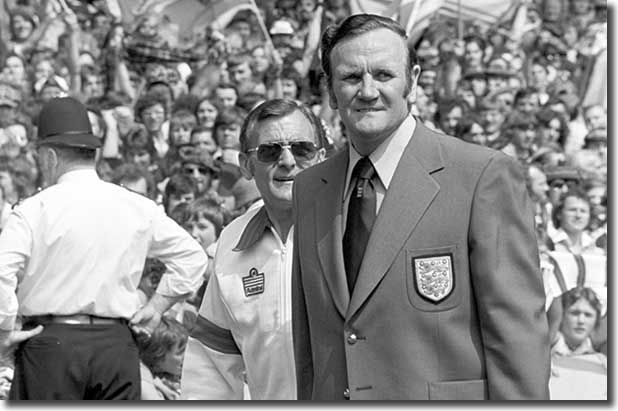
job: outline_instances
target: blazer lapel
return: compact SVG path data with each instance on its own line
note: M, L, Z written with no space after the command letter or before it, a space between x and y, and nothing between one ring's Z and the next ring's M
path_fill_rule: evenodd
M343 235L342 230L343 223L342 218L343 191L348 160L348 150L343 150L330 161L330 167L326 168L321 178L324 185L316 200L316 234L318 253L322 271L336 307L340 314L344 319L349 302L349 295L343 257L342 242Z
M386 273L411 233L439 191L439 185L429 174L444 167L439 145L429 129L417 120L416 129L398 165L373 227L346 316L348 319L358 310Z

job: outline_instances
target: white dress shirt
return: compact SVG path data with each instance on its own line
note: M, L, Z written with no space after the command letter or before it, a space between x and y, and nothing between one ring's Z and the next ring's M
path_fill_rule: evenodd
M376 192L376 215L377 215L400 160L404 151L411 139L416 126L416 119L410 114L394 132L369 155L370 160L374 167L379 178L377 183L374 187ZM350 143L349 146L349 159L345 184L345 192L343 210L344 231L347 218L348 206L352 190L350 186L353 169L356 164L362 157Z
M146 257L159 258L168 267L157 289L158 293L167 296L179 296L196 290L202 282L207 259L200 245L153 202L147 198L116 185L102 181L93 169L83 169L69 172L60 177L58 183L25 200L16 206L0 236L0 329L9 330L13 328L16 314L26 316L50 314L55 315L87 314L108 317L130 319L141 305L137 290Z

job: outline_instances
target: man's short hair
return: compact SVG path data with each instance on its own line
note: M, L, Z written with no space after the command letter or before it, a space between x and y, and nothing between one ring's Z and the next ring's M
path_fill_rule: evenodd
M96 149L92 148L80 147L74 147L61 145L51 144L44 144L44 146L52 147L63 161L69 162L86 163L94 162L96 157Z
M318 148L325 147L327 142L324 129L318 117L305 105L289 99L274 99L263 102L251 111L246 118L241 129L240 141L241 151L246 153L251 148L250 143L255 137L254 132L257 125L265 120L275 118L281 118L291 114L296 111L302 113L309 121L313 127L315 138Z
M231 55L230 55L227 60L227 67L228 69L247 63L250 67L251 65L252 57L250 54L246 53L236 53Z
M228 125L236 124L241 125L245 119L247 114L244 110L238 107L234 106L235 107L224 108L218 113L213 126L213 132L216 132L217 128Z
M407 35L404 28L397 22L389 18L377 15L369 14L357 14L348 17L338 24L327 27L322 36L321 45L322 50L321 57L322 66L323 70L326 75L329 87L332 85L332 71L330 59L330 55L335 46L342 40L358 36L382 28L388 29L401 37L404 43L407 54L407 73L408 79L412 79L412 72L413 68L418 62L416 52L407 45Z
M168 107L166 99L158 93L147 92L138 98L137 102L135 104L134 111L135 119L141 122L141 115L144 110L155 105L159 104L163 107L166 118L168 113Z
M165 187L163 199L163 203L164 207L168 213L172 210L168 209L169 204L169 200L171 196L179 196L185 194L194 193L192 194L197 195L197 185L194 179L183 173L179 172L170 176L170 177Z

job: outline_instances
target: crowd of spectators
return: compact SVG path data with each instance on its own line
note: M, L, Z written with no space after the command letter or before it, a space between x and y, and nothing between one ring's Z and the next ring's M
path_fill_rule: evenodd
M184 45L166 31L169 24L161 15L147 12L128 24L109 11L106 1L6 0L0 35L0 231L14 203L37 192L41 185L36 153L36 119L42 103L53 97L71 95L86 103L95 134L103 140L96 168L102 178L140 193L159 203L174 220L189 231L212 257L220 229L260 199L254 183L243 178L238 161L240 127L249 109L264 99L282 97L300 100L320 115L329 142L328 153L346 148L347 138L335 111L329 107L327 89L316 54L321 30L351 14L348 0L258 0L260 19L250 10L239 11L222 31L205 26ZM466 141L500 150L520 160L535 207L541 266L546 286L548 314L557 356L571 355L578 350L563 349L570 341L561 320L570 314L562 304L562 294L576 287L593 289L597 320L585 338L588 349L606 354L607 146L606 90L597 91L601 73L606 72L607 6L603 0L529 0L520 2L508 18L489 28L468 21L461 26L446 19L438 20L408 46L416 51L421 70L412 113L429 126ZM205 284L188 303L172 308L161 333L170 350L180 351L197 315ZM158 366L166 359L150 343L143 357L161 398L177 399L179 368ZM140 286L146 298L154 292L162 267L149 260ZM10 380L10 369L5 368L1 377Z

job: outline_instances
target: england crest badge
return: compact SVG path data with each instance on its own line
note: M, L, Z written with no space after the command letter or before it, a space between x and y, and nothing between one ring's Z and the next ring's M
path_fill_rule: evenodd
M437 303L446 298L452 292L454 285L454 279L452 261L452 254L438 255L414 258L412 263L414 272L416 287L418 292L422 297L431 301Z
M258 273L258 270L255 268L251 268L248 276L242 278L245 296L248 297L259 294L263 293L265 284L264 273Z

